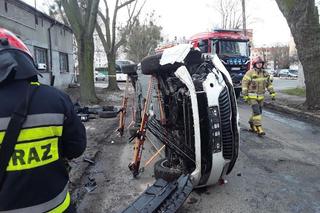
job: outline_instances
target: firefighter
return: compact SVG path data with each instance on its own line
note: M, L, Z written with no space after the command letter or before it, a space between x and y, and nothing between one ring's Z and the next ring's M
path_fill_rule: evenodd
M68 191L68 174L64 160L78 157L84 152L86 145L86 134L85 129L75 112L71 101L68 95L52 87L40 84L37 77L38 73L35 63L28 49L23 42L8 30L0 28L0 145L0 170L2 164L4 177L0 181L0 212L20 213L57 212L76 212L70 201L70 195ZM12 131L8 131L11 127L11 121L23 115L16 112L17 106L24 106L21 101L26 99L26 119L21 123L22 127L17 133L17 137L12 147L12 155L8 155L8 160L5 165L1 159L9 152L5 145L8 138L13 137ZM26 98L32 91L33 97Z
M244 100L252 107L252 115L249 121L250 127L250 131L257 133L260 136L265 135L261 122L262 118L262 110L264 98L265 91L268 90L273 100L275 100L276 93L273 88L272 80L269 74L263 69L265 61L260 57L256 57L258 58L253 59L252 64L253 68L247 72L243 78L242 83L242 91Z

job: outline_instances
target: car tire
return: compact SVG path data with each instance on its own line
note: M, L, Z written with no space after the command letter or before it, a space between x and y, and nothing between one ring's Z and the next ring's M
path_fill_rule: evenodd
M103 111L99 112L99 117L102 118L112 118L117 117L118 112L116 111Z
M177 179L181 176L182 172L181 170L173 168L167 167L168 161L167 159L162 159L158 161L157 161L154 166L154 175L156 179L160 179L161 178L169 182L170 182Z
M122 73L127 74L137 74L137 65L135 64L131 64L127 65L123 65L122 68Z
M181 64L180 63L168 64L164 65L160 65L160 60L162 56L162 54L155 54L157 55L148 56L141 60L141 72L145 75L152 75L159 72L172 72L176 71L177 68L181 66Z

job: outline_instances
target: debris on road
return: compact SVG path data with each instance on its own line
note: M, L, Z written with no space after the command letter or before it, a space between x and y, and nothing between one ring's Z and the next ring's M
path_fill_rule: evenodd
M90 177L88 177L89 182L85 184L85 188L87 191L89 193L93 191L97 188L97 184L94 178Z

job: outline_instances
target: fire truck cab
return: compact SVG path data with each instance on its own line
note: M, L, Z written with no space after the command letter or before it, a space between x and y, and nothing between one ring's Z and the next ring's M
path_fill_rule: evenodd
M250 48L249 41L248 37L244 36L241 30L215 30L212 32L206 32L197 34L191 37L190 40L194 47L198 47L202 53L213 54L217 54L220 59L230 74L233 82L236 95L237 99L240 95L241 91L241 82L243 77L246 72L250 67Z

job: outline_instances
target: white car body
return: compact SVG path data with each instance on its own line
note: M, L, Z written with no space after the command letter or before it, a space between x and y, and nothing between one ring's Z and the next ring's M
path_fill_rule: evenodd
M197 97L197 93L192 78L189 73L189 72L185 66L181 66L176 70L175 74L186 86L190 94L192 109L194 128L195 163L196 167L191 174L191 179L195 187L201 187L215 184L219 181L224 179L225 175L231 171L233 167L238 154L239 146L239 125L238 127L239 116L237 111L237 107L230 74L226 69L217 55L213 55L211 59L215 67L207 76L203 83L203 90L208 94L207 97L208 109L215 109L219 114L221 110L219 100L223 92L228 95L230 101L229 106L230 110L229 126L233 128L234 139L233 144L238 144L232 148L236 154L236 158L227 159L224 155L224 147L223 135L221 135L221 141L219 146L221 146L221 151L217 152L212 152L212 168L208 178L204 184L204 182L200 183L201 175L201 134L199 120L199 111ZM160 61L160 65L172 64L183 61L192 48L190 45L181 45L165 50ZM159 116L157 110L155 108L153 112L158 118ZM231 113L234 113L232 119L231 117ZM142 94L143 92L145 89L142 89ZM231 101L233 97L234 101Z

